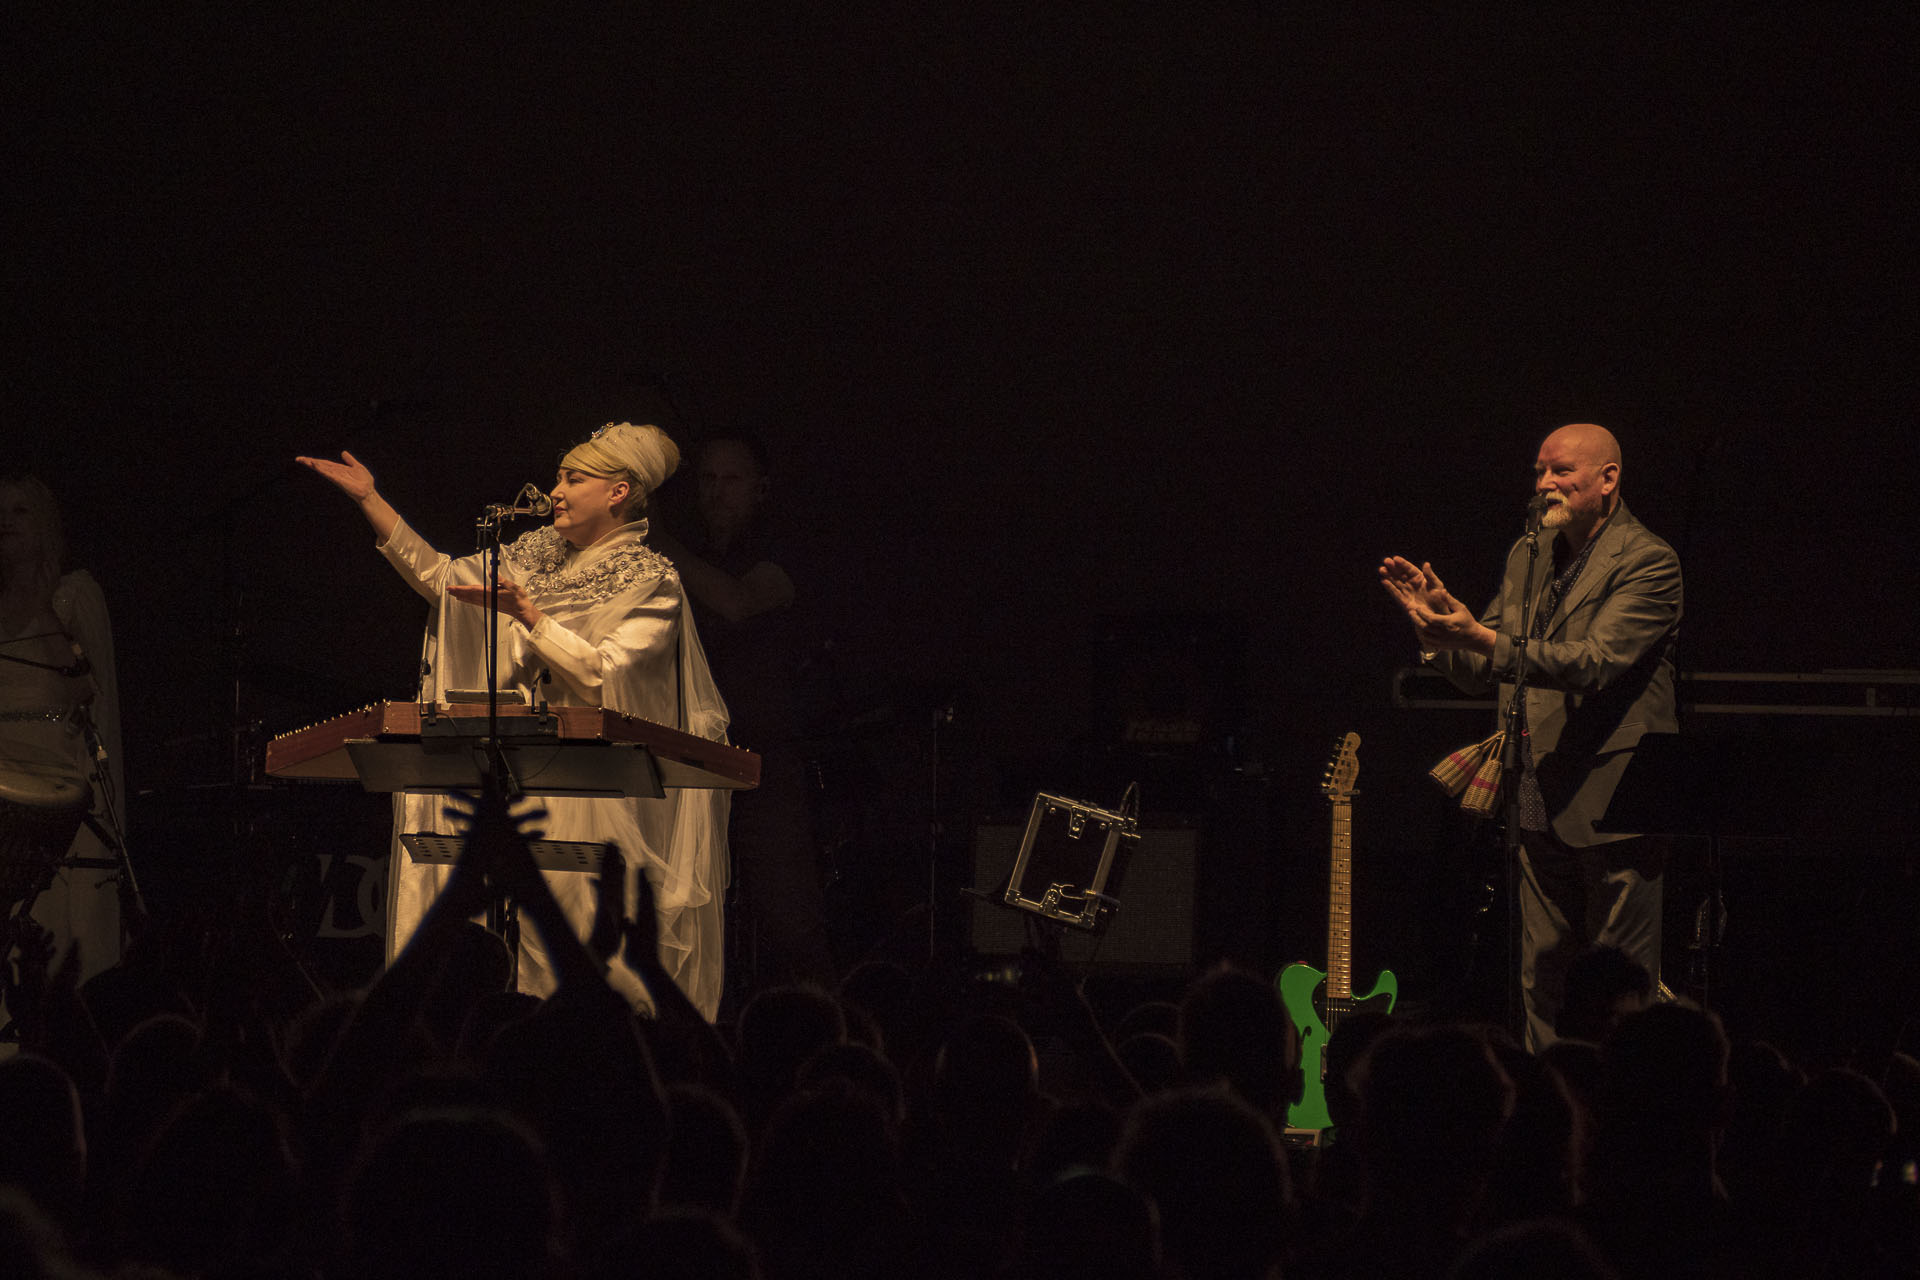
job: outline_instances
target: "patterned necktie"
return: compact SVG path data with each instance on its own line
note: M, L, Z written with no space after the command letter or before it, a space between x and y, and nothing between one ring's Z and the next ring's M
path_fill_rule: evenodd
M1520 831L1544 833L1549 827L1544 799L1538 783L1526 714L1525 702L1522 698L1518 707L1521 773L1518 783L1517 804ZM1562 600L1583 569L1597 539L1591 539L1558 575L1554 577L1532 621L1530 640L1543 641L1549 626Z

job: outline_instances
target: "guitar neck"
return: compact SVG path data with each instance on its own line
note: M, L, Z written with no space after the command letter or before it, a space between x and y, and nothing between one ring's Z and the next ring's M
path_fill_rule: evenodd
M1326 981L1326 995L1331 1000L1349 1000L1352 995L1351 942L1351 901L1352 805L1350 798L1340 796L1332 800L1332 821L1329 899L1328 967Z

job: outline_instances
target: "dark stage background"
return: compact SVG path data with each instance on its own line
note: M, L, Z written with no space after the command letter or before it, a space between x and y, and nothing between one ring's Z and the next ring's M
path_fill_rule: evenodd
M1394 710L1387 689L1411 639L1371 578L1386 551L1429 557L1477 604L1519 522L1537 438L1569 419L1607 423L1624 441L1628 501L1686 560L1686 667L1780 672L1920 666L1911 487L1916 472L1915 19L1910 5L1828 5L1802 12L1632 6L1625 16L1501 5L736 6L424 7L318 3L295 12L181 6L145 19L84 5L13 16L7 43L6 462L47 476L115 610L134 788L179 799L232 778L226 737L236 718L272 733L411 687L422 608L380 563L357 516L290 456L351 447L429 538L465 550L477 508L547 474L564 446L606 419L658 420L682 438L747 426L772 444L783 545L801 589L823 805L865 913L881 917L923 881L936 806L949 860L972 822L1020 809L1036 787L1100 789L1140 776L1159 820L1203 824L1197 950L1268 966L1323 955L1325 812L1314 785L1338 734L1360 731L1358 969L1397 968L1409 997L1442 1008L1470 986L1474 853L1419 777L1435 756L1482 731L1477 714ZM1781 751L1875 783L1825 825L1732 860L1747 910L1755 1017L1773 1000L1764 954L1794 980L1892 986L1858 1016L1890 1035L1913 1006L1913 721L1801 720ZM1191 688L1214 750L1201 761L1113 750L1111 727L1136 688ZM1701 732L1763 743L1780 721L1722 719ZM942 720L938 807L931 724Z

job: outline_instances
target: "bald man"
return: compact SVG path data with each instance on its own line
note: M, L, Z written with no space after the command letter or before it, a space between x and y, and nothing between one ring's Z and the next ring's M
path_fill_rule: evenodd
M1433 566L1390 555L1379 568L1380 581L1411 621L1425 660L1466 693L1484 694L1497 686L1503 727L1519 660L1522 601L1531 600L1520 770L1515 778L1520 834L1521 977L1528 1047L1536 1052L1552 1042L1568 964L1594 942L1616 945L1660 976L1662 846L1648 838L1594 830L1642 734L1677 731L1673 651L1682 609L1682 570L1673 549L1634 518L1621 500L1622 461L1618 441L1603 427L1585 423L1562 426L1543 441L1535 463L1535 493L1545 504L1541 520L1544 545L1529 583L1526 537L1510 547L1498 596L1478 617L1449 592Z

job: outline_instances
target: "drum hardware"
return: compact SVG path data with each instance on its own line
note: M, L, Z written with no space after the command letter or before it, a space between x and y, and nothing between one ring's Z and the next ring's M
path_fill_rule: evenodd
M98 694L91 663L78 640L63 629L46 635L64 635L72 651L72 661L55 664L0 653L8 663L49 671L69 681L84 680L87 692L72 705L12 709L0 713L0 720L16 723L39 722L63 725L78 736L87 760L82 771L67 750L14 744L0 762L0 903L10 913L26 916L62 868L113 872L120 901L122 930L144 918L144 904L123 835L108 753L92 716L92 701ZM83 824L96 835L108 857L88 857L72 854L73 842ZM8 959L0 950L0 964Z
M49 752L0 758L0 904L8 918L25 919L62 867L116 871L124 920L132 918L129 908L138 909L137 893L123 843L89 812L95 789L86 776L75 772L72 759ZM115 857L108 858L71 857L70 850L82 824L92 828ZM0 1029L0 1041L17 1039L15 1023L9 1019ZM11 942L0 946L0 964L10 963ZM93 762L96 776L105 774L103 752ZM99 793L110 801L110 788L102 780Z
M0 759L0 898L9 912L30 910L34 901L49 884L88 815L90 793L85 778L72 772L69 762L49 756L37 759Z
M146 904L124 836L125 827L118 813L118 798L115 792L108 753L92 715L90 699L78 708L77 717L91 761L92 792L105 819L103 824L90 810L82 820L112 855L109 859L68 858L66 865L119 871L118 890L121 901L123 940L129 927L145 921Z

